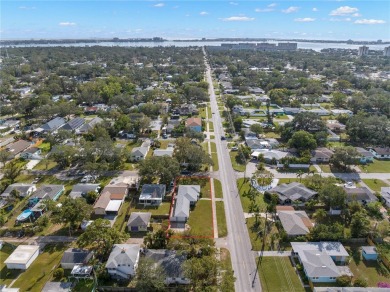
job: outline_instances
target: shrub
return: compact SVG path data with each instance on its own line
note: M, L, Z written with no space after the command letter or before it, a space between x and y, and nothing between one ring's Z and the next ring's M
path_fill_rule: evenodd
M53 274L54 278L58 279L62 279L64 276L64 269L62 268L57 268L54 272Z
M336 278L336 282L339 287L347 287L351 285L351 278L349 276L345 275L341 276Z
M367 281L363 278L359 278L361 277L357 278L354 282L353 286L356 287L367 287L368 285Z

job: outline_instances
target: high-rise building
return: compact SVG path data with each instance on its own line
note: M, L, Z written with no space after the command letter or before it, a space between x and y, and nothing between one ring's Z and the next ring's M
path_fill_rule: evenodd
M382 55L389 57L390 55L390 46L386 47L384 49L384 54Z
M360 48L359 46L358 55L359 56L363 56L368 55L369 47L365 46L361 46Z

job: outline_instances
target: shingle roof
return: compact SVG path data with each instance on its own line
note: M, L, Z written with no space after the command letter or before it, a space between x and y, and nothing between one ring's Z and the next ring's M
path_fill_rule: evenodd
M47 131L50 131L55 130L64 125L66 122L63 118L59 117L57 117L42 125L41 128Z
M35 192L34 192L33 196L41 199L45 199L47 198L54 199L54 198L59 192L64 190L64 186L62 185L43 185Z
M8 186L5 190L1 195L1 196L6 197L4 196L9 196L12 191L16 189L18 191L22 194L26 194L29 189L33 187L35 187L35 185L31 184L15 183L13 184Z
M200 194L200 185L179 185L178 190L177 197L182 196L186 197L190 202L194 202L198 201Z
M186 127L200 126L202 125L201 118L190 118L188 119L187 119L186 123Z
M88 261L92 255L90 251L86 250L71 248L67 249L62 256L61 263L65 263L78 264L84 263Z
M115 268L119 266L126 266L131 265L134 269L134 266L137 262L137 257L138 259L140 249L140 245L138 244L114 244L113 248L107 261L106 266L108 268Z
M347 194L347 200L350 201L356 200L361 201L377 201L377 199L375 195L371 193L371 192L368 188L364 187L360 187L356 188L344 188Z
M280 200L284 200L288 199L293 200L297 200L302 198L306 200L310 199L311 198L317 194L317 192L307 188L302 184L297 182L293 182L289 184L282 184L271 189L269 192L273 193L277 193L280 199Z
M132 149L131 154L134 155L139 155L146 156L147 152L148 152L148 148L146 147L136 147Z
M132 212L128 221L127 226L146 226L149 224L151 217L151 213L149 212Z
M147 184L143 185L141 190L140 199L157 198L163 198L165 194L166 190L166 186L162 184Z
M91 191L95 191L99 186L99 184L77 184L73 186L72 190L69 195L71 198L75 198L82 197L83 194L86 194Z
M185 253L174 250L159 249L157 250L146 250L145 257L152 259L155 263L163 268L165 273L166 277L175 278L184 278L182 266L185 261L187 257Z
M16 155L22 152L28 148L32 144L28 141L23 140L19 140L11 144L7 145L6 149L13 155Z
M288 235L292 236L305 235L310 232L309 231L309 227L312 227L310 220L305 211L284 211L280 210L282 211L278 211L278 216L281 222L283 227Z

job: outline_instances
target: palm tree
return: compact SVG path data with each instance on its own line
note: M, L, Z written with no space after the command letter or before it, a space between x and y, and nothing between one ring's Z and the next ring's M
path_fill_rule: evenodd
M299 178L299 182L301 182L302 177L304 173L302 170L298 170L296 174L297 178Z
M317 223L323 222L328 215L326 211L324 210L326 209L318 209L313 215L313 216L316 220Z

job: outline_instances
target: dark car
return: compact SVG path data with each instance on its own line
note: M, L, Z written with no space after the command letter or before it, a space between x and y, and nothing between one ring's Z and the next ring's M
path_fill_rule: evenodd
M222 136L221 135L221 140L226 140L226 137Z

